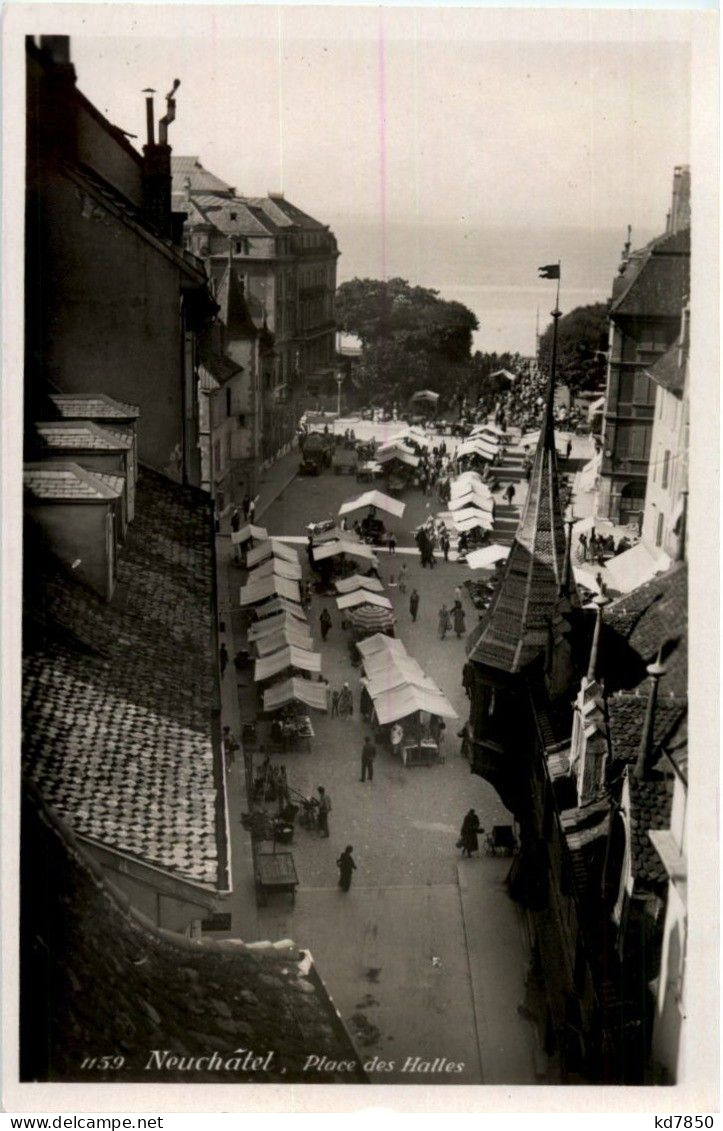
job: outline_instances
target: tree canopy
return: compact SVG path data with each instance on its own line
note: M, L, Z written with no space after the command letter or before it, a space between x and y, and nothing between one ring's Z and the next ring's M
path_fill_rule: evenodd
M597 303L575 308L559 320L558 332L557 377L559 381L570 386L571 390L578 391L593 387L605 378L609 304ZM548 367L551 354L553 327L551 322L540 338L539 361L545 371Z
M405 279L395 278L386 281L356 278L338 287L336 305L337 324L341 330L357 335L362 343L362 355L356 373L361 392L370 400L406 399L416 389L427 387L447 397L471 362L472 332L479 328L475 314L461 303L443 300L436 290L410 285Z

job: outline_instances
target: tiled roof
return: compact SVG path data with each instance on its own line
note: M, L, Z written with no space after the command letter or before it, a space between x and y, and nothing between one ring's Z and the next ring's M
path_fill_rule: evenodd
M117 432L107 427L100 426L89 420L81 421L62 420L46 422L36 422L33 427L46 448L69 450L84 450L111 451L128 450L132 445L132 441L128 433Z
M356 1051L309 955L290 941L245 944L238 941L192 940L158 929L128 907L72 834L31 794L24 799L21 867L24 902L21 928L22 1080L87 1081L87 1070L81 1067L82 1058L108 1048L118 1060L105 1072L97 1062L94 1081L173 1083L309 1083L302 1070L307 1056L321 1052L331 1060L359 1063ZM210 1057L215 1051L222 1066L236 1055L231 1069L214 1068L206 1061L197 1066L148 1060L156 1048L178 1057ZM362 1071L314 1073L315 1083L366 1082ZM241 1067L247 1049L271 1060L254 1072Z
M495 592L488 613L468 642L468 655L471 660L512 673L519 672L545 650L551 628L556 637L560 632L560 589L563 581L566 541L559 492L552 399L548 392L548 400L530 478L529 487L522 514L506 563L503 577ZM579 604L573 582L570 602L573 606Z
M679 343L674 343L670 348L655 364L651 369L646 371L648 376L657 384L664 389L673 393L681 393L685 385L687 362L685 352L681 351Z
M96 419L100 418L119 419L137 419L140 414L139 406L118 401L103 393L91 394L76 393L60 394L50 393L50 398L64 419Z
M638 780L632 772L629 777L630 803L631 865L634 877L644 883L665 884L668 878L664 864L648 835L649 831L669 828L672 800L672 790L664 778Z
M212 716L216 706L215 659L213 652L213 556L209 501L197 491L177 485L143 467L136 488L136 514L119 557L114 599L107 602L51 564L35 563L27 578L24 593L29 609L43 607L45 618L44 634L26 646L24 681L24 754L26 774L78 834L189 880L211 887L226 888L226 847L220 767L211 739Z
M259 198L250 198L249 202L257 207L279 227L283 228L294 227L310 230L324 230L325 226L282 197L278 196L268 196Z
M200 364L217 383L222 385L232 377L243 370L241 366L226 355L211 348L202 351Z
M643 690L639 695L621 693L610 696L607 701L609 735L611 754L614 760L630 763L635 762L638 756L648 700L647 691ZM661 693L657 701L655 715L653 746L654 750L664 744L675 731L687 714L687 700L663 698Z
M687 604L687 563L676 563L672 568L612 603L604 610L604 624L620 637L646 664L655 659L659 648L663 645L663 660L667 670L660 682L660 693L662 698L672 692L677 698L687 695L687 633L688 627ZM646 683L648 678L644 675L641 682Z
M233 266L228 264L218 288L216 298L219 308L218 317L225 327L225 338L230 341L237 337L248 338L256 338L257 330L252 318L247 304L243 285L239 280Z
M222 207L214 210L209 219L217 229L230 235L259 235L264 236L275 235L277 228L264 214L260 208L254 207L241 200L235 198L228 202L224 202Z
M174 194L184 191L184 184L187 178L191 180L191 191L206 191L233 194L233 188L204 168L197 156L172 155L171 160L172 181Z
M630 264L631 282L614 298L611 315L631 315L661 317L679 317L683 301L689 291L690 271L690 229L659 238L642 254L632 259ZM627 281L627 269L622 280Z
M112 485L99 473L90 471L74 463L55 464L51 462L25 463L23 471L23 481L25 489L31 497L37 500L53 501L74 500L105 501L117 498L123 489Z

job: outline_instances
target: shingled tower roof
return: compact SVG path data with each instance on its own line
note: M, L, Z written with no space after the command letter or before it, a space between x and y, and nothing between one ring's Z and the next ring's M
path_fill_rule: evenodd
M250 313L246 299L244 284L240 282L233 265L232 251L230 244L227 268L220 282L216 299L220 309L218 316L225 328L226 339L230 341L239 338L255 338L257 330Z
M494 596L487 616L470 638L468 653L469 659L512 674L518 673L547 648L552 636L553 643L559 640L562 626L561 609L580 605L573 581L566 584L565 572L566 540L559 491L553 415L554 377L551 374L545 411L529 483L529 489L517 531L507 561L503 578ZM566 586L568 591L561 599L561 590Z

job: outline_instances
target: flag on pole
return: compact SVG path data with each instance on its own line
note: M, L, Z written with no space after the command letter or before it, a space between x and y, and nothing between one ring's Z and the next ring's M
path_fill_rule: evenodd
M538 267L539 278L550 279L560 279L560 268L559 264L549 264L547 265Z

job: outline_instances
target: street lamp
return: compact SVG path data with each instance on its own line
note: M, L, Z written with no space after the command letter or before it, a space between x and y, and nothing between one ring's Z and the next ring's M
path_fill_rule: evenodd
M341 416L341 391L344 375L342 371L338 370L336 374L336 380L338 388L337 407L337 415L339 419Z

